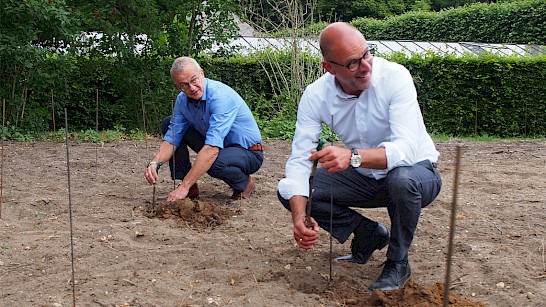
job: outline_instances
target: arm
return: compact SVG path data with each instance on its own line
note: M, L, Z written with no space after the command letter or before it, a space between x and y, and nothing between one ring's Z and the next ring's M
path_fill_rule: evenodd
M152 162L160 162L164 163L169 160L176 149L176 147L166 141L163 141L158 151L152 160ZM145 169L145 178L151 185L156 183L159 177L157 170L157 163L152 163Z
M295 195L289 199L292 215L292 219L294 227L293 231L295 239L299 247L306 249L310 249L318 242L319 234L318 236L319 227L316 221L312 218L310 218L310 222L312 227L309 229L306 224L306 211L307 197L298 195Z
M187 195L191 186L202 176L208 171L218 156L219 148L214 146L204 145L202 149L199 152L194 162L192 167L188 173L184 178L177 188L168 195L167 201L173 201L185 198Z
M311 161L318 159L322 167L326 169L329 173L344 171L350 167L350 159L352 154L350 149L333 146L329 146L319 151L313 152L309 159ZM385 169L387 166L387 161L385 149L383 146L378 148L366 149L357 149L362 159L360 167L372 169Z

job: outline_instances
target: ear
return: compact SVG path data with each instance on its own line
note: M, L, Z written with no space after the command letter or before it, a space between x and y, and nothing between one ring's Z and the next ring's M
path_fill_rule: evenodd
M324 69L330 73L330 74L335 75L335 73L333 69L332 64L327 61L323 61L321 62Z

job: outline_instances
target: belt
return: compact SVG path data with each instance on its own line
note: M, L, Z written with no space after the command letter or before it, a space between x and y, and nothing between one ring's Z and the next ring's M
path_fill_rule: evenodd
M254 145L248 148L248 150L255 151L264 151L265 147L261 144L258 144Z

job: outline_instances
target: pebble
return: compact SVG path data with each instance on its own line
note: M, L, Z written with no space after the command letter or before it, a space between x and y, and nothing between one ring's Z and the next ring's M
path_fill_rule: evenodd
M528 299L532 299L536 296L531 292L527 292L527 294L526 294Z
M500 282L496 284L496 287L499 288L504 288L505 286L504 282Z

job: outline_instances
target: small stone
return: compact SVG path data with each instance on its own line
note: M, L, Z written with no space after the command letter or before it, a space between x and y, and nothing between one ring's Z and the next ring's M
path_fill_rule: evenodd
M311 266L307 266L306 269L306 270L311 271L312 270Z
M289 264L288 264L284 267L286 270L290 270L291 269L291 265Z
M476 293L471 293L471 296L474 297L476 296Z
M526 296L527 296L528 299L532 299L536 296L531 292L527 292Z
M506 287L505 286L504 282L500 282L496 284L496 287L501 289L502 288Z

